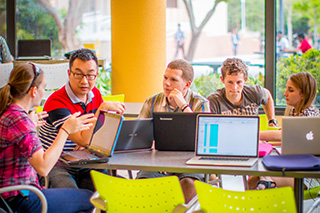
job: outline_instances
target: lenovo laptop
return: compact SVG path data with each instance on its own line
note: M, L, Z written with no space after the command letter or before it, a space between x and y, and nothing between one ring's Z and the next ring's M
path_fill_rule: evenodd
M230 166L245 166L250 167L257 161L258 157L259 131L259 116L233 116L210 114L198 114L196 122L197 126L196 131L196 147L195 156L186 162L187 164L196 165L207 165Z
M195 151L195 139L196 121L196 117L198 113L189 113L167 112L154 112L153 115L154 134L155 144L155 149L161 151Z
M143 151L152 150L153 138L153 125L152 118L146 118L144 119L140 119L124 120L122 124L119 136L116 145L114 154L115 153L141 151Z
M60 160L70 165L77 165L93 163L108 162L108 160L112 155L114 151L122 123L123 119L123 116L116 114L100 110L100 111L90 142L88 146L85 150L75 151L63 152L60 158Z
M36 39L34 40L18 40L18 55L17 59L20 60L46 60L51 59L51 40L49 39Z
M281 154L290 154L294 155L299 154L307 154L320 155L320 117L293 117L283 117L282 122L282 135Z

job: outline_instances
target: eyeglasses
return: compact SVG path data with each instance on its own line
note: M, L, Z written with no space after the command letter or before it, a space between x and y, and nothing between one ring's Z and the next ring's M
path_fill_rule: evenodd
M31 65L32 65L34 73L34 77L31 84L30 85L29 89L27 90L27 94L33 85L35 81L39 75L41 71L40 72L40 68L36 66L32 63L27 63Z
M86 74L86 75L81 73L77 73L73 72L70 70L70 71L73 75L75 79L83 79L81 78L86 77L86 79L90 81L95 79L97 76L98 75L90 74Z

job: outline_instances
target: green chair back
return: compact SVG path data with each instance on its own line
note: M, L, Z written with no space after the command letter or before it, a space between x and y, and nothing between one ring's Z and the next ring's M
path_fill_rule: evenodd
M95 188L99 194L100 201L91 199L91 202L97 207L109 213L118 212L142 213L147 212L172 212L176 207L185 202L181 187L178 178L175 176L156 178L144 179L127 179L110 176L96 171L92 170L91 175ZM100 203L102 199L103 203Z
M113 95L103 96L103 100L106 101L118 101L123 103L124 101L124 94L120 94L118 95Z
M308 190L306 190L308 189L304 190L304 200L310 199L314 199L318 197L319 195L320 190L320 186L317 186L315 187Z
M293 192L292 188L288 187L277 188L264 190L248 190L243 192L235 191L230 191L215 187L211 185L199 181L195 181L195 185L201 210L205 212L253 212L265 213L270 212L274 213L279 212L289 212L291 213L296 212L296 206Z
M259 117L260 117L260 121L259 130L262 131L274 130L278 130L281 128L277 127L272 127L268 126L268 120L266 114L260 114Z

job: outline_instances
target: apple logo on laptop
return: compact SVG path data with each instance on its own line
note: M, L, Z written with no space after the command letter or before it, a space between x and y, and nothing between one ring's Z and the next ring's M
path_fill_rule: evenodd
M306 138L309 142L310 141L314 139L313 132L311 131L306 134Z

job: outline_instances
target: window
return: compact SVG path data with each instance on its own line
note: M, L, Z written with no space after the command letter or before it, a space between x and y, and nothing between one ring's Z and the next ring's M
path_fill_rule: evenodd
M223 1L214 7L215 1L207 0L192 0L195 30L193 35L184 0L168 0L167 9L167 62L177 58L184 57L180 46L176 55L178 45L175 36L179 25L184 34L184 53L186 58L194 64L195 74L196 79L191 87L206 96L222 86L219 76L219 69L223 61L228 57L239 57L247 63L250 77L248 83L263 85L270 90L278 107L286 104L283 95L283 90L287 77L292 70L299 70L290 68L282 62L287 58L276 52L276 32L281 31L288 40L289 48L293 49L297 47L296 38L297 33L303 32L314 49L319 49L319 28L320 19L316 12L320 9L317 0L308 1L304 0L291 1L287 0L235 0ZM13 24L5 24L5 19L0 19L0 31L2 36L15 30L17 39L30 39L51 38L53 43L52 50L52 56L60 56L73 49L85 46L96 50L97 54L111 62L110 0L76 1L70 1L59 0L49 1L54 12L50 16L36 0L16 0L16 9L7 13L16 13L16 29L12 29ZM62 24L66 22L67 14L73 13L75 18L71 22L73 28L60 32L57 22L53 17L58 18ZM0 14L2 18L5 10L9 0L0 0ZM14 45L14 36L8 36L7 40L9 45ZM319 70L319 56L314 61L315 66L314 70ZM206 16L212 8L216 8L208 20ZM299 63L297 57L290 53L293 62ZM237 41L237 33L239 39L235 49L232 41ZM76 35L76 39L69 39L71 34ZM317 71L314 75L320 84ZM207 20L202 28L200 27L204 20ZM190 42L193 38L197 42ZM317 105L320 98L317 96ZM59 40L59 34L63 38Z
M83 47L89 48L95 50L98 57L104 57L110 60L110 55L111 51L110 46L111 37L110 24L110 0L78 1L65 1L61 0L49 1L23 0L16 0L16 21L17 39L51 39L52 43L52 50L51 55L55 57L63 57L64 54L75 49ZM50 8L49 12L44 8Z
M319 73L320 67L320 55L319 51L319 29L320 17L318 13L320 9L319 1L315 1L299 0L295 1L287 0L277 0L277 23L276 27L277 31L276 53L276 95L275 99L277 105L287 105L283 94L285 90L287 80L291 74L301 72L309 72L316 78L318 86L320 85L320 77ZM314 103L319 106L320 100L319 92ZM308 45L308 44L312 45L310 51Z
M194 16L194 31L190 27L190 22L185 3L181 0L177 0L177 8L167 8L167 62L177 58L185 58L193 63L195 74L195 79L191 88L196 90L205 97L217 89L224 87L219 78L221 64L226 58L233 57L239 57L248 65L249 71L249 75L248 84L259 84L263 86L265 73L264 64L265 59L264 50L265 27L264 0L231 0L227 2L221 2L215 5L215 1L207 0L195 1L185 1L192 5L192 11L190 11ZM214 11L211 16L207 15L211 10ZM192 35L192 31L200 33ZM200 27L202 23L204 26Z

